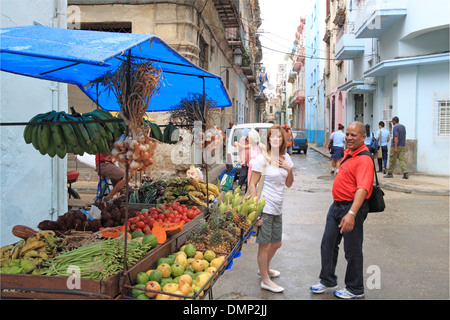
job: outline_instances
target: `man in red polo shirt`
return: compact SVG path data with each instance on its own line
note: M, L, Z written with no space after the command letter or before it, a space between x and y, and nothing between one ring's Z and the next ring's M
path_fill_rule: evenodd
M327 217L326 224L321 244L321 271L319 276L320 280L317 284L310 287L312 293L322 293L337 287L337 277L335 273L340 242L344 237L344 248L347 265L345 280L345 285L343 289L334 291L335 296L342 298L364 298L363 263L363 253L362 249L363 237L363 224L369 210L367 200L372 193L374 176L374 165L372 157L365 155L358 155L361 151L368 150L364 142L366 137L364 124L360 122L351 122L347 128L346 133L346 144L348 149L344 151L344 158L333 184L332 193L334 201L330 207Z

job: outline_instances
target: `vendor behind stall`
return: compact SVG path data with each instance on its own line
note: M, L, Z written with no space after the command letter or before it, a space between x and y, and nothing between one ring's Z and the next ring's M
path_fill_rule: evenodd
M112 160L110 155L106 156L102 154L96 154L96 170L101 177L106 177L110 179L113 185L113 188L109 194L104 197L105 200L109 200L113 199L114 195L122 189L126 184L125 174L125 170L114 164Z

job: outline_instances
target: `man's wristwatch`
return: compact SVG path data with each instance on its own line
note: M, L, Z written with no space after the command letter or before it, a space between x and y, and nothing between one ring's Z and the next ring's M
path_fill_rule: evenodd
M355 217L356 219L356 215L353 211L349 210L348 213L349 213Z

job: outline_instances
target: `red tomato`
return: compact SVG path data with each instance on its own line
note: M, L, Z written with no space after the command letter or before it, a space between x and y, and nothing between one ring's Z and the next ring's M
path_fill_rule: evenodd
M137 228L139 229L143 229L145 227L145 223L142 221L138 221L136 224Z
M187 214L187 217L190 219L192 219L196 217L197 215L196 211L192 210L189 210Z
M164 220L165 219L165 215L161 213L158 215L158 219Z
M135 231L139 231L142 232L142 229L140 228L136 228Z
M133 224L135 224L139 221L140 221L139 217L132 217L134 218L130 218L129 221L130 222Z
M191 209L193 210L197 210L198 209L197 206L192 206Z

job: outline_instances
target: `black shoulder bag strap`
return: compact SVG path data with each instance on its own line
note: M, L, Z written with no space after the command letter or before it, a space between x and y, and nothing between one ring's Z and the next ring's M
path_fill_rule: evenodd
M374 170L376 182L376 185L379 186L379 184L377 176L377 172L376 172L374 159L372 157L371 153L368 151L365 150L359 153L352 157L355 157L361 155L366 155L371 157L373 161L374 166ZM349 155L343 159L340 164L340 166L347 160L353 156Z

